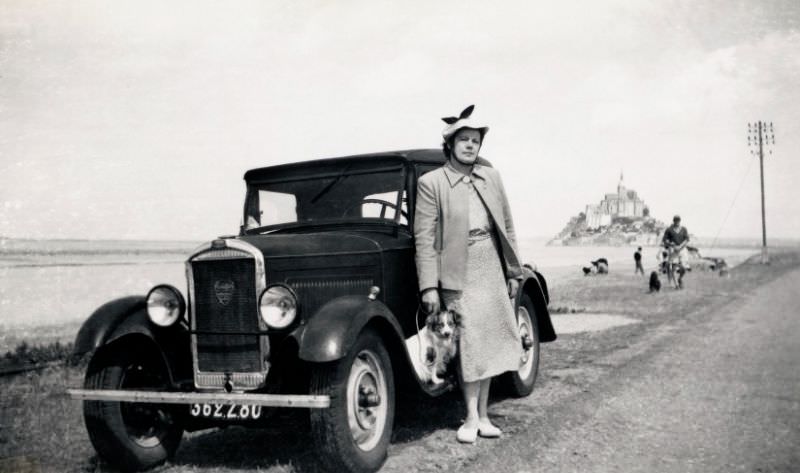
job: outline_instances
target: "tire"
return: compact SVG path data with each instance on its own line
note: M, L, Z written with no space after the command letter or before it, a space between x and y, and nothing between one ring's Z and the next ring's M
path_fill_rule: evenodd
M316 395L329 395L331 403L329 409L312 409L310 415L312 437L322 466L330 471L359 473L377 471L385 461L391 436L395 412L395 387L390 358L381 338L377 333L368 329L362 333L343 359L330 363L314 366L311 371L310 392Z
M514 397L526 397L533 391L538 372L540 352L539 330L532 301L527 294L523 294L517 312L517 317L520 334L524 342L525 336L529 337L530 345L526 350L523 345L524 353L522 357L523 365L518 371L502 374L500 380L504 389L508 394Z
M84 401L84 419L91 442L101 458L125 471L137 471L154 467L173 457L180 443L183 430L175 420L176 416L167 406L148 403L129 403L98 401ZM113 390L124 389L149 389L164 390L169 383L163 361L159 360L151 353L119 347L110 351L100 352L91 360L84 383L84 388Z

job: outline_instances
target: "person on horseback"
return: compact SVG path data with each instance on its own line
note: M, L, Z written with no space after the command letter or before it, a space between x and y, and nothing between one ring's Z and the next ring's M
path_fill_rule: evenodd
M689 241L688 229L681 225L681 219L679 215L675 215L673 219L673 224L665 230L662 240L662 245L669 251L668 262L668 267L670 267L669 275L670 279L674 279L674 268L677 268L678 274L678 278L675 282L677 289L683 289L682 279L686 271L686 265L688 262L688 251L686 247Z

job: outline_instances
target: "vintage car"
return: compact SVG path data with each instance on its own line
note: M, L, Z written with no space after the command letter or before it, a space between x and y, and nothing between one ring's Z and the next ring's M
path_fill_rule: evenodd
M70 389L71 397L83 400L85 424L92 444L104 460L126 470L142 470L164 462L177 451L183 432L233 424L262 425L280 421L273 416L277 409L296 408L308 413L309 436L322 467L333 471L375 471L384 463L392 432L397 392L404 390L436 397L458 386L452 367L443 382L432 383L428 366L420 355L420 324L425 325L419 302L413 231L416 185L419 176L445 163L441 149L392 152L309 161L250 170L244 175L247 189L239 235L220 237L200 246L186 259L186 292L165 284L154 287L148 293L110 301L93 312L76 336L75 352L89 358L83 389ZM528 265L515 304L522 341L520 370L497 378L512 396L526 396L532 391L539 365L539 343L556 339L547 308L549 295L544 277Z
M688 254L688 258L686 266L688 270L713 271L718 271L727 270L727 264L724 258L718 257L706 257L702 256L699 249L695 247L687 245Z

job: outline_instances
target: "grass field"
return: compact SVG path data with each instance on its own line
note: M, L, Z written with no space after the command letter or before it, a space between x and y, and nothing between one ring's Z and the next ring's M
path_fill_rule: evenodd
M551 307L558 308L553 318L572 313L603 313L624 315L640 322L607 330L563 335L555 342L542 345L540 375L532 399L538 404L544 405L589 388L593 363L633 346L650 332L668 323L691 323L746 298L760 284L778 277L800 265L800 255L791 251L772 256L772 265L764 266L752 261L736 268L727 279L714 273L690 273L686 280L687 288L681 291L666 288L657 294L648 294L646 278L616 271L607 276L565 278L551 288ZM96 456L84 428L80 402L67 398L65 388L81 386L84 367L61 364L43 370L0 378L0 472L97 472L114 471ZM279 424L268 429L256 430L237 427L204 431L186 435L174 461L155 470L161 472L195 472L224 473L246 471L286 472L315 471L314 454L308 450L308 439L301 424ZM450 393L439 399L406 401L400 407L386 471L425 471L441 469L457 470L459 465L466 465L480 451L457 445L452 438L460 422L463 408L458 393ZM508 435L522 435L530 415L513 400L497 398L492 406L492 413L504 427ZM441 468L417 460L423 458L437 458Z

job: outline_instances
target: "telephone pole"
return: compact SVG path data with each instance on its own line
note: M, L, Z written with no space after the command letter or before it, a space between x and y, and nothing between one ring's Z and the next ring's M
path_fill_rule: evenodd
M764 149L775 144L774 131L772 122L768 123L761 121L754 123L748 123L748 146L752 148L750 152L754 155L756 154L756 147L760 163L761 202L762 226L762 241L761 264L769 264L769 259L767 250L766 235L765 210L764 175ZM768 149L769 154L772 154L772 150Z

